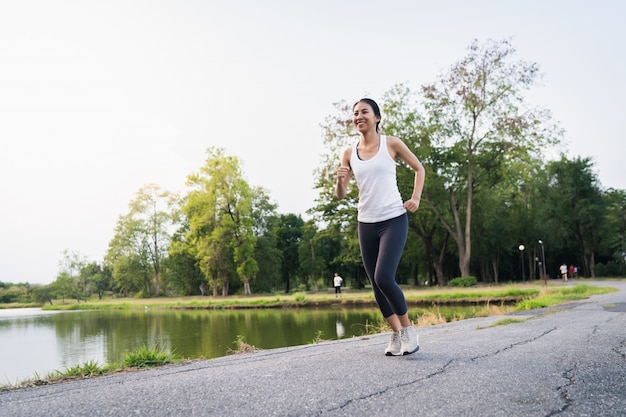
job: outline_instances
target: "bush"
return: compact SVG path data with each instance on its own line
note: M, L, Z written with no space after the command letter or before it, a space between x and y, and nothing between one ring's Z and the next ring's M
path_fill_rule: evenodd
M598 277L622 277L626 275L626 267L624 263L620 263L613 261L603 264L595 264L595 275Z
M477 284L477 280L476 277L470 276L467 276L463 277L458 277L453 279L449 281L448 285L454 287L468 287L473 286Z
M294 300L297 302L302 302L306 301L306 293L304 292L297 292L293 294Z

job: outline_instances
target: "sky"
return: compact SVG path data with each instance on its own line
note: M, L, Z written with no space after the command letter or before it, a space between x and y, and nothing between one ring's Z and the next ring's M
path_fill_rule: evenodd
M106 0L24 0L1 2L0 13L0 282L47 284L55 281L65 249L89 261L102 262L119 216L127 213L138 189L153 183L166 190L184 193L186 177L203 167L209 147L223 148L227 155L238 157L249 185L264 187L282 214L301 214L314 205L313 172L324 152L321 125L334 110L333 103L344 100L351 103L366 95L375 99L402 82L415 92L465 56L472 41L510 39L518 59L537 63L543 75L542 83L528 94L528 103L549 109L565 131L563 149L569 157L591 157L602 187L625 189L622 113L626 81L626 60L622 43L626 36L626 1L528 0L523 2L444 0L390 0L386 1L320 0L309 2L286 0Z

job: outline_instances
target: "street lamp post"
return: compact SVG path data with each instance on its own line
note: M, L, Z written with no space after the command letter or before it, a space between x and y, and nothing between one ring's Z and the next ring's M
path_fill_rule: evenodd
M545 256L544 245L542 241L543 240L538 240L538 242L541 246L542 253L543 273L543 278L547 286L547 277L546 273Z
M519 245L521 263L522 273L523 283L525 283L525 279L524 264L523 252L525 248L526 247L522 244Z

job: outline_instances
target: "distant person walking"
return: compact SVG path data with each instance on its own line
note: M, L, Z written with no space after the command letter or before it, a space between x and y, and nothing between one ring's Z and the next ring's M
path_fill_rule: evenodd
M358 235L363 264L371 284L379 309L392 330L391 340L385 350L386 356L396 356L414 353L419 349L419 336L408 315L408 308L404 294L395 279L396 273L408 234L408 219L407 210L413 213L418 210L426 173L421 163L405 143L396 137L382 135L379 131L381 113L376 101L365 97L353 105L353 123L360 137L358 142L343 151L337 174L335 193L339 199L345 198L351 175L353 172L359 192L357 209ZM404 161L415 173L413 191L410 199L403 203L397 184L396 171L396 159Z
M340 297L341 295L341 287L343 280L343 278L336 272L335 272L333 280L334 282L334 286L336 298Z
M568 269L566 264L564 262L560 267L560 271L563 282L566 282L568 278L567 277Z

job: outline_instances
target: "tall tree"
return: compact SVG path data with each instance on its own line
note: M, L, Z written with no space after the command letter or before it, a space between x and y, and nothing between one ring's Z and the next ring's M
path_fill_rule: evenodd
M544 218L553 225L552 228L560 239L563 247L574 246L583 261L583 275L595 277L595 254L598 248L607 232L607 217L606 200L603 195L597 176L593 171L593 165L590 158L576 158L570 161L564 156L558 161L554 161L548 164L549 180L544 189L544 194L546 203L544 207Z
M277 239L274 230L278 219L276 203L272 202L267 191L261 187L256 187L253 191L252 211L253 221L253 231L255 238L254 259L255 257L258 267L257 278L251 283L251 292L271 292L275 291L279 288L281 279L280 268L282 260L282 255L276 246Z
M299 276L301 271L299 257L298 247L303 235L304 222L299 215L291 214L279 215L278 222L275 227L275 232L277 239L277 248L282 252L282 259L281 272L285 286L285 293L289 293L292 279Z
M133 264L132 270L136 272L138 267L149 266L152 273L147 275L143 273L147 295L151 295L154 287L154 294L159 295L161 291L161 283L162 263L167 254L174 228L179 218L179 195L161 189L158 185L150 184L139 189L135 197L129 204L129 212L118 220L115 234L109 245L109 264L113 266L114 279L117 272L119 281L121 272Z
M86 300L89 294L86 277L81 276L81 271L87 264L86 257L75 251L63 250L63 258L59 261L60 271L55 282L55 288L64 301L66 297L75 297L77 301Z
M460 272L462 276L470 275L472 206L475 193L489 190L483 186L483 179L492 170L501 170L513 157L530 153L538 153L545 145L557 143L560 132L550 121L550 112L527 106L522 93L536 83L539 74L537 64L513 60L515 50L507 40L499 42L487 41L484 45L475 40L470 46L467 56L455 64L435 82L423 85L422 90L427 115L431 126L429 132L438 163L430 166L428 182L438 175L443 179L439 182L447 194L447 202L437 201L427 191L426 198L457 246Z
M612 257L618 268L618 273L623 276L626 271L626 190L609 189L606 194L607 201L608 219L609 224L612 231L609 238L609 245L612 252Z
M213 288L213 295L217 295L218 282L222 283L222 295L227 296L233 268L243 283L246 294L251 294L250 280L256 276L258 266L254 258L255 236L253 230L254 223L252 203L253 199L253 191L243 177L238 158L225 155L223 149L210 147L207 151L208 156L204 165L199 172L188 176L187 184L192 187L183 210L189 223L188 239L195 248L196 257L199 261L202 269Z
M385 134L393 135L401 138L418 157L425 167L427 179L424 185L424 194L432 196L441 191L436 181L437 177L431 175L431 166L436 165L436 154L433 150L431 139L424 117L419 111L420 107L415 94L404 84L400 84L393 87L384 95L383 107L384 119L380 126ZM423 204L415 215L409 216L409 231L419 237L422 242L435 275L435 280L439 286L445 285L447 281L444 271L444 262L448 247L448 238L447 231L442 227L441 223L429 204ZM408 199L412 194L414 182L414 171L398 161L397 171L398 187L404 199ZM420 259L413 259L413 264L417 265Z

